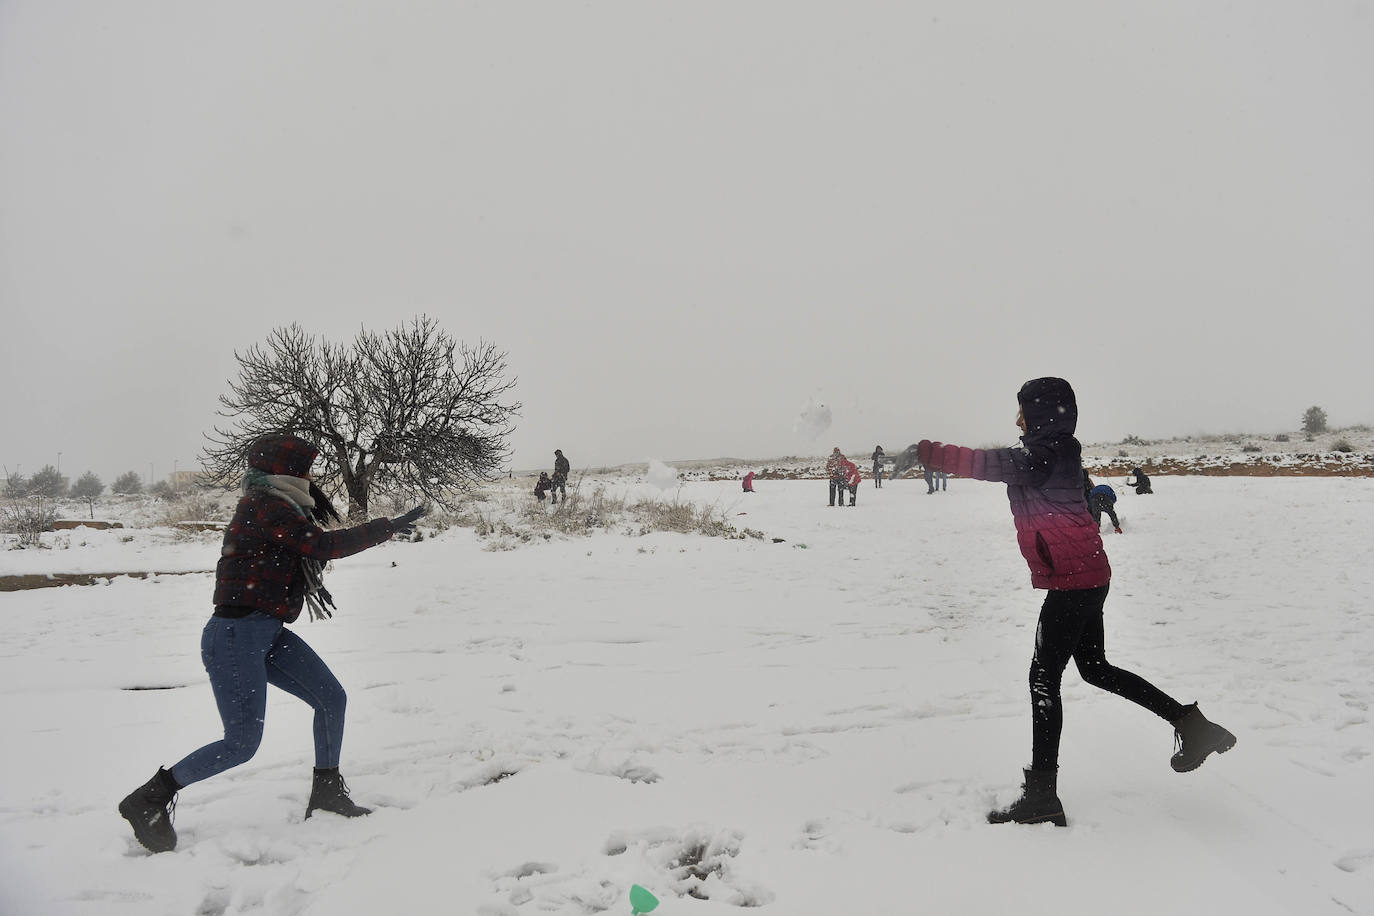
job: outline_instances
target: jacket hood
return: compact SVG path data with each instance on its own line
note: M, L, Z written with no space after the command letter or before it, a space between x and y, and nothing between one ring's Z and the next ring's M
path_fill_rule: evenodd
M1017 396L1026 424L1027 435L1043 436L1060 434L1075 435L1077 416L1076 399L1072 388L1066 380L1052 377L1043 377L1026 382L1019 391Z
M286 475L303 478L307 476L319 450L309 442L289 434L270 434L257 438L249 447L247 455L249 466L273 475Z

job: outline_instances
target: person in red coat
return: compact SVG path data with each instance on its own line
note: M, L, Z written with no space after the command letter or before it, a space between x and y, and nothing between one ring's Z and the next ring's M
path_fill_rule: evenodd
M752 486L752 483L757 473L751 470L744 477L742 483L744 493L751 493L755 492Z
M985 450L946 445L939 449L926 439L917 445L922 464L967 478L1005 483L1021 552L1030 568L1032 586L1047 590L1039 618L1029 677L1032 717L1032 756L1021 796L1007 808L987 814L991 823L1067 823L1057 792L1058 753L1062 728L1061 677L1071 658L1085 681L1142 706L1174 725L1177 749L1170 762L1178 773L1197 769L1210 753L1228 751L1237 741L1230 732L1203 717L1196 703L1184 706L1141 677L1111 665L1105 657L1103 610L1112 574L1098 529L1086 505L1080 443L1076 440L1077 400L1067 380L1041 377L1025 383L1018 393L1017 425L1023 432L1021 447Z
M307 604L314 619L329 617L334 603L321 578L327 561L347 557L411 531L426 509L418 507L395 519L382 518L339 530L324 530L322 523L341 519L325 494L310 479L310 468L318 453L314 445L287 433L262 436L250 445L241 499L225 534L216 573L213 614L202 632L201 653L223 725L223 737L192 752L169 769L164 768L119 803L119 812L130 824L138 841L153 853L173 850L178 840L170 819L177 791L252 759L262 739L268 684L275 685L314 707L315 768L306 818L319 809L353 818L371 811L353 803L339 770L346 703L345 691L320 657L286 625L295 622Z
M849 506L854 506L861 477L860 471L854 462L845 459L843 463L843 480L849 494ZM840 504L843 505L843 491L840 495Z

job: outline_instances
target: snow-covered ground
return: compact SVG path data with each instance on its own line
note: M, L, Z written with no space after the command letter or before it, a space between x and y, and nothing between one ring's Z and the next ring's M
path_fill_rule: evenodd
M762 481L748 498L734 482L692 482L666 492L626 478L604 486L708 504L764 539L612 532L520 542L454 528L418 543L392 543L334 564L328 579L342 609L331 622L295 624L350 690L344 769L356 799L379 810L354 822L323 814L303 822L312 759L308 709L274 691L262 750L252 762L180 793L177 852L148 856L114 810L119 797L217 733L218 720L197 652L213 577L200 573L1 593L0 914L339 916L386 913L629 914L632 883L656 893L661 914L725 914L750 905L778 914L1374 914L1374 737L1368 711L1374 699L1374 479L1162 477L1146 498L1124 490L1119 505L1126 534L1106 536L1116 576L1107 606L1108 656L1228 726L1240 738L1236 749L1183 776L1169 769L1173 733L1164 722L1067 674L1061 789L1070 828L987 826L984 811L1012 797L1030 748L1026 672L1039 600L1017 551L1002 486L958 480L933 497L918 480L861 488L857 508L827 508L824 481ZM0 551L0 572L211 569L219 538L137 531L70 534L65 550Z

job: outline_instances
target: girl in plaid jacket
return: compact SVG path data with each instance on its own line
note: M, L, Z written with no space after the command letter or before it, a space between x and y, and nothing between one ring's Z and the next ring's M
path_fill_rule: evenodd
M171 851L177 842L171 819L178 790L252 759L262 738L268 684L276 685L314 708L315 770L306 818L317 808L352 818L371 811L353 803L339 769L346 700L344 689L320 657L286 625L295 621L308 604L313 619L328 617L334 601L322 584L323 564L386 542L393 535L410 533L425 510L420 506L395 519L379 518L354 527L327 532L320 524L340 517L324 493L310 480L310 468L318 453L313 445L290 434L275 434L257 438L250 447L242 497L226 531L217 568L213 615L202 632L201 653L223 724L223 737L191 753L168 769L163 768L119 804L119 812L130 822L137 840L152 852Z

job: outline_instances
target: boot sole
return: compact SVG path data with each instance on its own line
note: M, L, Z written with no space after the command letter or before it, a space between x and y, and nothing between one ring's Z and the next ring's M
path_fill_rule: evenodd
M994 820L990 814L987 822L993 824L1012 823L1027 826L1037 825L1047 823L1051 823L1058 827L1067 827L1067 820L1064 812L1059 814L1049 815L1023 820L1018 820L1009 818L1005 820Z
M1212 753L1225 753L1234 747L1236 743L1236 737L1228 732L1225 737L1211 747L1190 766L1185 765L1181 766L1171 759L1171 765L1175 771L1181 773L1194 771L1199 768Z

